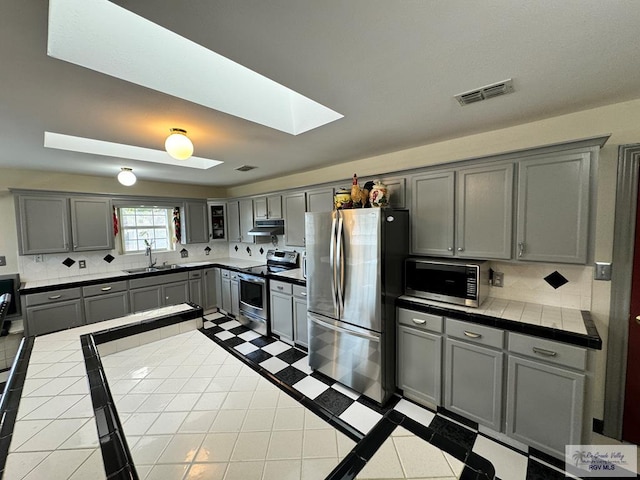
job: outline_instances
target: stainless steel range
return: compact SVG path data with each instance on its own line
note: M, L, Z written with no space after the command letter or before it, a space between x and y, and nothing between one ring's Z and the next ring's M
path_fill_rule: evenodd
M239 322L259 333L266 336L269 331L268 274L298 268L298 252L270 250L266 254L267 264L248 268L238 274L239 286L240 314L238 318Z

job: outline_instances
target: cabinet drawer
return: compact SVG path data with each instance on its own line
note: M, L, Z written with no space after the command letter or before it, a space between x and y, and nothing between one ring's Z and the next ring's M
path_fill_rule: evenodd
M163 275L159 275L148 277L134 279L130 280L130 289L159 285L176 282L184 281L188 280L188 272L181 272L179 273L175 273Z
M230 271L228 270L221 270L221 277L224 278L230 278Z
M304 287L297 285L292 285L293 295L296 297L305 298L306 300L307 295L307 291L306 287Z
M110 293L125 291L128 289L127 281L119 281L117 282L112 282L96 285L84 287L82 289L83 296L86 297Z
M71 289L57 290L48 292L26 295L26 305L29 306L39 305L68 300L77 299L81 297L81 288L69 288Z
M398 323L402 325L410 326L421 330L439 332L443 332L443 317L402 308L398 308Z
M497 348L503 348L504 340L504 332L501 330L477 324L446 318L446 335L458 338L474 343Z
M586 349L553 341L515 333L509 333L508 338L508 351L539 360L580 370L586 370L587 354Z
M203 271L201 270L195 270L197 271L192 271L188 272L189 274L189 279L197 279L202 278L203 274Z
M291 295L292 293L292 284L286 283L287 282L275 281L270 281L270 289L271 291Z

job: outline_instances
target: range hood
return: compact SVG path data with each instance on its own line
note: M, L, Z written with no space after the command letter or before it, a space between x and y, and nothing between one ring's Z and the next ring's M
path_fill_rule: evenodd
M269 237L284 234L284 219L278 219L276 220L255 220L254 228L249 231L248 234L257 237Z

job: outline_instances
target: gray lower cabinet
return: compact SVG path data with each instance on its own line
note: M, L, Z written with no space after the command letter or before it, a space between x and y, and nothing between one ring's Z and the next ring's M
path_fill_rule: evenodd
M276 334L282 339L292 342L294 337L293 314L292 285L288 283L279 281L270 281L270 297L271 331Z
M503 331L479 325L448 319L446 325L444 380L444 406L451 411L498 431L502 429L503 391Z
M221 293L220 272L220 268L208 268L203 271L204 285L203 284L204 293L203 304L204 302L203 308L205 311L213 309L220 306L219 302L221 301Z
M232 303L231 295L231 291L230 270L221 270L221 302L222 310L226 313L231 313L231 301Z
M513 438L536 448L546 453L562 457L565 452L565 445L589 443L589 438L583 438L583 411L585 407L586 367L586 350L581 348L510 333L507 386L506 423L506 433Z
M307 288L299 285L293 285L293 316L294 338L294 342L307 348L309 341L308 336L307 301Z
M397 312L398 317L397 340L397 382L405 397L432 406L441 406L442 346L443 317L399 308Z
M82 289L84 304L85 319L86 323L93 323L105 320L122 317L130 313L129 303L128 286L127 280L84 287Z
M129 293L131 312L137 312L169 305L173 305L189 301L189 276L187 271L178 273L133 279L129 281Z
M189 301L204 308L204 279L203 270L198 270L194 271L189 271Z
M240 305L239 290L239 280L236 273L232 271L230 274L230 286L231 308L231 313L236 317L240 315L240 311L239 309Z
M26 316L26 323L25 336L35 336L75 327L82 325L84 321L83 308L80 288L73 288L23 296Z

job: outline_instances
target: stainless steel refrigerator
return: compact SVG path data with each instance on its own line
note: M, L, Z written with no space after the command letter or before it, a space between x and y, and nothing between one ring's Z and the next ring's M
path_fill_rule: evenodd
M322 213L306 213L305 222L309 344L309 361L310 367L367 396L381 404L385 403L395 389L395 299L402 294L403 268L408 251L409 216L407 210L369 208L338 210Z

